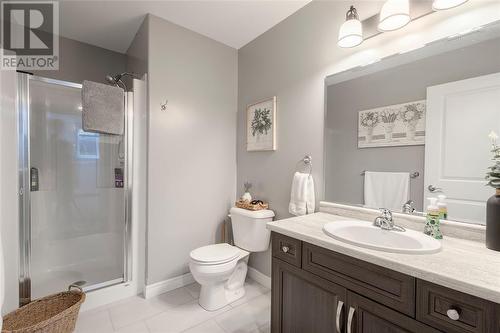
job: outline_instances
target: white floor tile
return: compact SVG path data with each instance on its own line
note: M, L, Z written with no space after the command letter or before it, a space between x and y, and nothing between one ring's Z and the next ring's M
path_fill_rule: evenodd
M113 328L108 311L105 309L100 311L93 310L80 313L78 319L76 326L75 333L109 333L113 332Z
M163 294L148 300L138 296L121 301L93 310L81 313L76 328L76 333L169 333L178 332L199 333L270 333L270 291L253 280L247 280L245 297L220 310L213 312L206 311L198 305L198 301L200 286L196 283Z
M182 331L195 326L216 316L230 309L229 305L221 310L211 312L205 310L200 306L196 300L191 302L166 311L147 320L146 323L151 333L167 333L182 332Z
M112 323L114 328L117 329L125 327L151 317L163 311L158 305L148 301L141 297L136 296L115 305L110 306L108 310L110 314Z
M227 333L213 320L209 320L199 325L189 329L183 332L184 333Z
M270 323L264 326L260 327L260 333L271 333L271 328Z
M141 321L141 322L136 323L129 326L124 327L115 331L117 333L149 333L149 331L145 323Z
M260 296L269 292L271 290L267 288L251 279L247 279L246 283L245 284L245 294L243 297L236 301L230 304L233 307L235 307L248 302L256 297Z
M162 311L173 308L178 306L192 301L196 299L196 298L192 296L190 292L185 288L178 288L147 300L150 303L154 305L159 307Z
M215 318L216 322L228 333L259 332L261 327L266 326L270 321L270 293L262 295L255 298L249 302L232 309L220 315Z
M201 285L196 282L194 283L189 285L185 287L188 292L195 298L193 299L198 299L199 297Z

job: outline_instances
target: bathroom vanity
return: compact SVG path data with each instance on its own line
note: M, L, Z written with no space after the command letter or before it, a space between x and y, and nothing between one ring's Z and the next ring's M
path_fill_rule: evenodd
M486 186L484 176L491 165L491 151L487 135L490 131L499 132L500 115L497 102L500 91L500 63L489 55L498 54L500 43L500 24L492 24L458 36L453 36L361 66L328 76L325 80L324 193L319 213L269 223L268 227L272 232L272 332L328 332L345 333L432 332L467 333L500 332L500 253L485 248L486 202L495 192ZM439 237L439 224L445 239L438 242L424 235L425 215L429 211L440 217L428 225L426 231ZM377 230L376 226L391 229L395 224L401 225L399 230ZM499 223L490 217L488 223Z
M482 242L456 237L462 235L473 235L475 231L453 230L453 226L444 226L445 231L455 237L444 236L442 251L432 254L405 254L385 252L364 248L337 240L324 233L322 229L325 224L355 216L354 209L348 214L342 214L335 204L322 203L322 211L331 209L332 213L320 213L268 223L268 228L272 230L272 332L329 332L344 333L367 332L440 332L461 333L500 332L500 257L497 252L487 250ZM398 220L407 227L411 226L404 217ZM369 210L364 209L364 219L369 220Z

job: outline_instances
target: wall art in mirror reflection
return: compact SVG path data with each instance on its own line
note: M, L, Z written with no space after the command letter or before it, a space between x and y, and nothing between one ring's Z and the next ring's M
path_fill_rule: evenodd
M425 143L425 126L426 104L426 100L422 100L394 105L380 107L373 109L359 111L358 116L358 148L422 145Z

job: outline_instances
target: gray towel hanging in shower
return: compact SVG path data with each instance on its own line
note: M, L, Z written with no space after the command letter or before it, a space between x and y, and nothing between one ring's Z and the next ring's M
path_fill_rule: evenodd
M82 127L84 131L116 135L123 135L124 131L124 123L125 111L124 104L124 90L118 87L90 81L83 81L82 92Z

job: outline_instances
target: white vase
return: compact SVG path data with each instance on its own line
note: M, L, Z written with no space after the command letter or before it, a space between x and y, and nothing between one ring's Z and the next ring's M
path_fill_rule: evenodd
M408 140L414 141L415 140L416 132L416 128L417 122L413 121L411 122L409 122L407 126L407 131L406 135Z
M386 123L384 124L385 134L385 138L388 142L392 141L393 137L393 132L395 125L395 123Z
M371 143L373 138L373 133L374 127L367 127L366 130L366 143Z
M241 200L245 201L250 202L252 201L252 197L250 193L249 192L245 192L241 197Z

